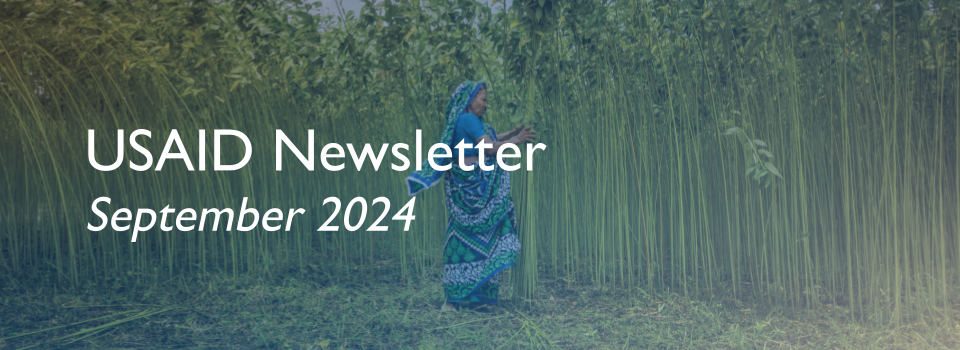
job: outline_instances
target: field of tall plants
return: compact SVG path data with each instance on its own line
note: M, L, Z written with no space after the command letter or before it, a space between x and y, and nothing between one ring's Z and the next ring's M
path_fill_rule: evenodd
M324 274L334 279L376 278L392 265L400 283L439 273L446 218L442 190L419 195L411 230L391 222L389 232L315 232L325 219L315 215L296 222L292 231L145 232L132 244L129 232L87 231L94 198L113 197L112 207L238 207L243 196L256 208L311 208L313 213L331 213L323 198L389 197L396 207L406 202L405 173L383 170L307 171L288 153L282 171L274 171L272 147L256 147L249 163L239 171L188 171L182 162L171 162L161 171L97 171L89 165L87 129L96 129L96 157L102 165L117 159L115 130L151 129L153 137L140 140L155 156L171 131L177 129L190 155L212 150L199 148L198 130L231 129L243 131L254 145L273 146L275 129L282 129L296 144L306 144L306 129L316 129L318 143L411 143L418 128L430 144L444 126L443 108L455 86L465 79L486 81L489 87L488 121L503 132L521 124L532 125L547 149L537 154L534 170L512 174L523 248L520 266L511 271L512 299L538 301L550 297L537 288L546 280L594 286L635 296L674 294L694 299L720 297L812 311L840 307L851 322L894 328L910 323L950 327L960 322L960 174L957 170L960 140L960 4L950 1L700 1L514 0L509 8L502 2L400 0L368 1L360 13L317 14L313 4L291 1L0 0L0 268L0 286L15 291L38 285L74 291L112 284L160 285L184 276L264 276ZM242 157L242 148L230 146L222 157L234 161ZM128 148L124 162L144 162Z

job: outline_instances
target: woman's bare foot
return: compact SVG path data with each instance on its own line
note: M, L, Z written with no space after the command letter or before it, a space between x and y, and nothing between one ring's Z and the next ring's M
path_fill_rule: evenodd
M445 301L441 308L441 313L448 312L454 312L458 311L458 310L457 306L452 303Z
M480 302L474 302L476 303L471 303L470 307L472 311L483 313L499 314L504 311L495 304L491 304Z

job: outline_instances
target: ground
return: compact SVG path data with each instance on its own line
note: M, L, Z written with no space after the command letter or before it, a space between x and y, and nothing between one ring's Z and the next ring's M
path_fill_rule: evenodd
M167 349L171 348L216 349L518 349L533 348L582 349L864 349L960 349L960 326L907 325L897 328L875 328L848 321L846 308L828 306L815 311L781 307L761 307L717 297L694 299L671 293L610 291L570 281L541 279L538 301L503 300L504 313L491 315L465 310L441 313L442 293L437 275L400 280L398 271L378 270L374 276L359 271L335 281L316 267L287 276L259 277L203 274L190 281L180 277L137 285L133 281L89 286L81 292L24 287L22 283L5 283L0 298L0 349L45 348Z

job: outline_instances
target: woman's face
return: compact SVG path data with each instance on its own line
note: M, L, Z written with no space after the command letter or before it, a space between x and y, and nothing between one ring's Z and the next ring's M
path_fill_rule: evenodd
M486 98L487 100L487 94L485 89L480 89L476 94L470 105L468 106L467 111L468 112L478 116L478 117L483 115L487 107Z

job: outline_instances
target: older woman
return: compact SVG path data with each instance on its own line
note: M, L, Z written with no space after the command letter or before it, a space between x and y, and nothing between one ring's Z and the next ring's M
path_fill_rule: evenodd
M443 165L452 162L450 170L438 171L425 163L422 170L411 174L406 180L409 194L414 195L436 184L443 178L446 192L446 204L449 214L445 245L443 253L444 265L443 282L446 299L442 311L451 310L456 303L469 303L476 311L495 312L499 289L501 270L515 265L520 248L516 230L515 212L510 193L510 174L502 169L494 159L499 149L507 144L520 144L532 142L536 136L530 128L518 127L499 136L490 125L483 122L482 117L486 109L486 90L483 82L465 81L454 92L446 108L446 126L439 141L453 147L462 142L476 145L482 142L493 147L484 149L484 164L493 166L493 170L485 171L478 166L479 154L476 148L464 149L462 162L466 167L460 168L461 159L443 158Z

